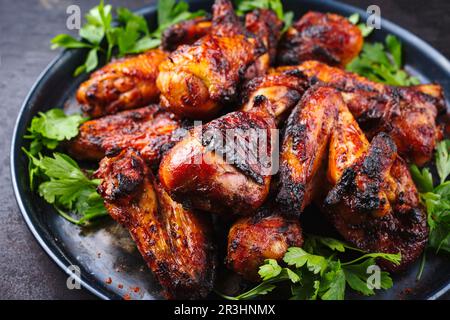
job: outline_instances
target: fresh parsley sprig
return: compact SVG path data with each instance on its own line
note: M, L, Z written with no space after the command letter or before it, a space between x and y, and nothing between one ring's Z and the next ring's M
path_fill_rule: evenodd
M446 181L450 173L450 157L449 153L450 147L450 140L444 140L437 144L435 155L435 162L436 168L439 178L439 183L435 188L432 174L427 167L420 169L415 165L411 165L411 173L415 183L420 192L420 197L422 202L425 206L427 211L429 229L430 229L428 246L434 249L436 253L441 251L450 252L450 181Z
M245 300L268 294L277 288L276 284L283 282L291 285L291 299L298 300L314 300L319 298L323 300L344 300L347 285L355 291L367 296L374 295L376 291L367 285L369 275L368 268L376 264L376 259L384 259L394 264L399 264L401 259L400 253L396 254L376 253L365 253L361 250L336 239L311 235L307 235L305 243L303 248L295 247L290 247L284 256L283 261L287 267L280 266L276 260L270 259L266 260L264 265L260 266L259 273L262 280L260 284L246 292L234 297L219 294L228 300ZM380 275L380 289L389 289L393 284L392 280L387 272L382 271ZM347 249L361 255L355 259L343 262L337 257L341 253L345 253Z
M84 63L75 69L74 76L93 71L98 66L100 54L103 54L106 62L109 62L116 51L119 58L128 54L137 54L159 46L161 42L161 36L163 31L172 24L199 16L204 14L205 11L189 12L189 6L185 1L165 0L158 2L158 23L159 27L154 31L150 32L147 22L144 17L135 14L125 8L117 8L117 23L114 22L113 15L113 7L110 5L105 5L103 0L101 0L99 5L91 9L85 17L85 22L79 32L80 40L76 39L68 34L62 34L58 35L51 40L52 45L52 49L60 48L73 49L77 49L82 48L89 49Z
M388 35L385 40L385 44L381 43L364 43L361 54L353 60L346 66L346 70L352 72L356 73L374 81L396 86L406 86L418 84L421 82L415 77L410 76L407 72L402 69L403 64L402 59L402 46L400 41L393 35Z
M28 134L23 138L31 140L29 150L27 150L27 154L31 156L37 156L44 148L50 150L55 150L62 141L69 140L75 137L78 133L78 129L79 125L86 121L88 118L83 117L79 114L67 115L60 109L52 109L44 113L41 112L33 118L30 125L27 130ZM28 168L29 174L30 188L33 189L35 178L38 172L38 168L34 164L34 162L30 159Z
M96 191L97 186L100 184L100 180L88 178L93 173L90 171L82 171L76 162L66 154L58 153L53 153L53 157L42 156L41 154L34 156L23 148L36 170L36 174L41 182L38 188L39 193L46 201L54 206L59 214L72 223L79 225L84 225L89 221L98 217L107 215L103 200ZM81 216L81 219L76 219L69 213L64 210L66 210Z
M96 192L96 188L101 181L89 178L92 172L81 170L77 163L67 155L55 152L52 157L42 155L43 152L53 151L64 141L70 140L78 135L78 126L88 119L78 114L67 115L60 109L52 109L44 113L40 113L32 119L25 138L31 140L29 149L21 148L29 160L28 169L29 173L30 189L34 190L36 185L39 194L49 203L54 205L59 214L71 222L82 226L93 219L107 214L101 198ZM79 219L75 219L68 211L82 217Z
M238 15L242 15L248 12L252 11L256 9L268 9L273 10L276 14L278 18L284 22L284 27L282 32L284 32L292 25L294 14L292 11L285 12L282 4L281 0L235 0L236 8L236 12Z
M368 24L361 22L359 24L360 19L360 15L357 13L355 13L348 17L348 19L352 24L357 25L357 26L360 30L364 38L369 36L372 32L374 29L373 27L369 26L366 25Z

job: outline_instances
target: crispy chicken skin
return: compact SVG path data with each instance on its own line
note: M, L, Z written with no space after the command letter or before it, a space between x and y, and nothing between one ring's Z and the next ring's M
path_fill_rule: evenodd
M166 59L160 66L160 73L157 80L157 85L161 92L161 103L175 113L184 117L196 119L209 119L215 116L222 107L235 101L238 96L238 87L245 75L262 75L267 69L260 70L261 66L267 66L258 59L268 51L257 39L247 32L234 12L229 0L217 0L213 7L212 29L210 33L193 44L181 46Z
M418 199L418 194L405 163L398 155L395 143L386 133L379 133L369 142L345 104L340 92L331 87L311 87L288 121L295 119L296 128L288 124L281 151L280 178L281 187L277 199L282 205L295 207L298 213L312 200L318 203L344 238L361 249L372 252L402 253L401 266L396 266L383 262L384 266L391 271L401 270L419 257L427 241L427 232L426 215ZM324 170L328 167L326 175L328 179L324 178ZM295 148L291 146L288 141L293 141ZM331 187L326 187L327 180Z
M259 267L263 264L266 259L274 259L280 262L289 247L296 246L301 248L303 241L302 230L298 220L290 217L286 217L278 212L263 206L254 216L241 218L231 227L228 237L227 255L225 263L229 269L234 271L250 281L259 281L260 277L258 274Z
M266 52L259 57L252 65L247 68L244 75L244 80L249 80L262 75L269 69L270 65L274 63L276 59L277 46L281 36L281 31L284 24L272 10L264 9L256 9L245 15L245 28L248 33L254 36L260 47Z
M394 87L372 82L364 78L337 68L331 67L316 61L307 61L298 66L280 67L275 69L271 69L267 75L248 81L243 87L242 99L244 104L243 111L252 106L247 106L249 100L256 95L266 95L274 107L274 111L280 119L289 112L308 88L315 84L319 84L333 87L342 92L344 100L353 115L370 139L380 132L388 132L397 145L399 153L408 160L420 165L424 164L431 159L436 142L442 137L441 131L436 122L437 115L446 111L442 87L435 84L430 84L407 87Z
M180 22L169 27L163 32L161 41L162 41L161 47L165 50L170 52L174 51L181 45L191 45L199 39L208 34L211 30L211 20L204 16L202 17L198 17L193 19Z
M271 179L272 151L276 142L276 137L272 130L276 128L274 119L267 111L267 98L258 95L255 99L254 109L250 112L236 111L214 120L203 126L194 127L186 137L178 143L164 156L159 169L160 180L164 187L175 200L184 204L204 211L227 214L248 215L252 213L261 206L268 194Z
M208 234L209 225L201 218L172 200L153 176L140 154L131 149L124 150L116 156L104 158L96 175L103 180L98 190L104 199L106 207L112 218L128 229L145 261L160 283L167 298L174 299L193 299L206 297L211 290L213 285L215 270L215 263L214 250Z
M398 155L394 141L385 133L381 133L374 137L370 145L364 135L346 134L342 131L350 130L357 125L349 112L346 112L347 120L338 120L345 123L334 132L330 145L330 150L335 150L333 156L330 153L328 175L330 182L334 186L325 199L323 205L328 216L340 234L348 241L362 249L371 252L401 253L401 262L399 266L383 261L379 261L385 268L393 272L403 270L420 257L426 245L428 238L428 231L426 214L419 202L417 190L410 175L408 167ZM356 149L359 143L362 150L356 155L352 153ZM347 149L341 144L352 145Z
M317 188L321 188L323 177L320 173L323 169L323 165L326 160L329 138L335 127L340 105L344 103L339 95L335 94L333 89L322 87L315 89L311 89L307 92L288 118L282 144L280 158L280 174L279 191L276 200L285 211L294 213L298 215L311 203Z
M272 108L271 111L279 125L287 118L306 90L309 85L308 79L299 71L294 69L279 72L273 71L264 76L254 78L244 84L241 93L241 98L243 106L241 108L242 111L250 111L253 107L253 101L255 97L261 95L266 97L269 101Z
M280 42L278 53L278 63L281 65L296 65L306 60L317 60L335 66L344 66L359 54L363 44L363 38L359 28L351 23L344 17L336 14L313 12L309 12L288 29Z
M92 74L88 80L81 84L76 94L77 101L82 105L82 109L85 114L93 118L115 113L122 110L142 107L150 103L159 101L159 91L156 85L156 79L159 72L158 67L161 62L167 57L166 53L159 49L153 49L142 54L118 59L111 62L102 68Z
M171 148L183 135L183 129L181 121L173 114L164 110L159 105L151 105L146 107L132 110L123 111L116 114L103 117L86 122L80 126L78 136L68 143L68 150L71 155L80 160L101 160L107 153L117 153L119 150L130 147L140 151L141 155L149 165L158 165L163 153Z
M445 102L442 89L439 85L432 84L407 87L395 87L372 82L364 78L315 61L308 61L298 67L308 78L336 88L344 92L343 97L349 109L367 135L371 138L380 132L387 132L394 140L401 155L420 166L430 160L434 151L436 142L441 136L440 130L436 124L436 118L439 112L445 112Z

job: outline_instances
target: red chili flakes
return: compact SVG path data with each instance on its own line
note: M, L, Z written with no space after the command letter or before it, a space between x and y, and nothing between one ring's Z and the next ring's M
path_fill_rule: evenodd
M123 288L123 284L118 284L118 288L121 289Z
M108 277L105 282L107 283L105 284L111 284L112 282L112 281L111 277Z
M134 287L136 288L132 288L135 293L137 293L141 290L140 289L139 287Z
M131 300L131 298L129 294L128 293L124 295L123 298L125 300Z

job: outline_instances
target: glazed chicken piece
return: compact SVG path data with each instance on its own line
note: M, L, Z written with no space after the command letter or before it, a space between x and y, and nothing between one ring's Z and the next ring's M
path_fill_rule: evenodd
M274 259L281 262L284 255L289 247L295 246L300 248L303 244L302 230L298 220L291 217L285 217L281 213L267 207L262 207L254 216L241 218L232 226L229 232L228 240L226 264L229 269L234 271L242 276L246 279L255 282L261 280L258 273L259 267L263 264L266 259Z
M159 105L151 105L146 107L132 110L123 111L116 114L88 121L80 126L78 136L68 143L68 150L71 155L80 160L100 160L107 154L113 154L123 149L130 147L140 151L141 155L146 161L150 165L154 166L159 164L162 154L171 148L188 131L183 126L182 122L173 114L164 110Z
M281 186L277 199L281 204L294 206L298 213L313 200L321 206L336 228L345 239L364 251L394 253L401 252L402 258L400 266L382 262L385 267L392 271L401 270L419 257L427 241L427 232L426 215L418 200L418 194L405 163L398 155L394 141L385 133L379 133L369 142L345 104L340 92L331 87L312 87L306 94L289 119L289 124L283 142L280 167L280 180ZM329 168L325 179L325 168ZM325 185L328 179L330 189ZM298 126L293 128L292 123Z
M275 130L275 122L269 111L268 101L264 96L259 96L254 99L254 108L251 112L236 111L214 120L203 126L194 127L185 138L178 143L164 156L159 169L160 181L168 193L177 201L187 206L210 212L226 214L249 215L261 206L268 194L272 173L275 166L273 156L275 152L277 138Z
M370 145L348 110L340 113L338 124L331 139L328 172L329 182L334 186L325 199L323 206L328 216L340 234L348 241L354 244L359 248L369 252L401 253L401 262L398 266L385 261L378 261L382 266L392 272L403 270L420 257L426 245L428 238L427 216L419 201L418 193L412 179L407 165L397 154L396 143L385 133L380 133L372 139Z
M344 100L353 115L370 139L380 132L387 132L395 142L401 155L417 164L422 165L431 159L436 145L436 141L442 138L441 132L436 123L436 118L438 114L446 111L442 87L435 84L431 84L407 87L401 87L389 86L373 82L357 75L340 70L315 61L307 61L297 68L309 78L336 88L342 91Z
M161 104L180 116L196 119L210 119L215 116L222 107L236 101L238 94L238 87L243 79L247 76L261 75L266 72L268 65L262 62L260 58L266 53L267 49L262 42L247 32L234 12L230 0L217 0L213 7L213 15L211 32L193 44L181 46L166 59L160 66L160 73L157 80L157 85L161 92Z
M282 144L280 158L280 175L279 190L276 200L284 211L300 215L306 206L310 204L324 180L323 171L323 165L327 158L328 143L331 134L335 127L340 105L343 99L331 89L323 87L309 89L288 118Z
M326 63L330 65L343 67L360 53L363 43L363 37L358 27L349 22L347 18L336 14L313 12L309 12L290 27L284 35L279 45L278 56L278 61L279 65L296 65L307 60L317 60Z
M270 99L278 114L286 114L304 93L306 88L316 84L320 84L336 88L343 93L344 100L353 115L370 139L380 132L388 132L396 143L400 154L418 165L422 165L431 159L436 142L441 138L441 131L436 122L437 113L443 113L446 109L442 86L431 84L407 87L394 87L372 82L364 78L324 64L316 61L307 61L299 66L281 67L270 70L268 75L251 80L244 87L243 99L245 108L246 101L255 95L265 95Z
M181 45L191 45L199 39L208 34L211 30L211 20L206 17L198 17L193 19L184 21L173 25L168 28L163 32L161 42L162 40L161 46L164 50L170 52L175 50Z
M280 72L273 71L264 76L254 78L244 84L242 89L241 96L243 106L241 108L242 111L250 111L253 107L253 101L256 96L264 96L269 100L269 104L272 108L271 112L276 119L277 123L280 124L287 118L306 90L309 85L308 79L301 72L294 69Z
M209 237L209 224L201 217L172 200L153 176L140 154L131 149L124 150L116 156L104 158L96 175L103 180L98 190L105 201L105 205L112 218L128 229L146 263L159 281L166 297L170 299L194 299L206 297L212 289L215 271L215 262L214 249Z
M166 53L159 49L154 49L139 55L127 57L115 60L93 73L87 81L81 84L76 94L77 101L82 105L82 109L85 114L93 118L115 113L122 110L142 107L159 100L159 91L156 85L156 79L159 72L158 67L161 62L167 57Z

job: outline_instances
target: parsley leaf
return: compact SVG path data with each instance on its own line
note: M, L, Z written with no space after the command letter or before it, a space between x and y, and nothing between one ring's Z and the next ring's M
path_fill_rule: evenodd
M450 172L450 159L448 151L450 146L450 140L445 140L438 143L436 147L435 158L436 170L438 174L440 184L434 187L433 183L433 179L429 169L424 167L421 171L417 166L412 165L410 169L413 179L420 192L420 198L426 209L427 213L427 220L429 228L429 238L428 247L435 249L436 253L443 251L450 253L450 181L446 181ZM425 265L425 252L422 258L421 267L418 276L419 280Z
M276 284L287 281L291 286L291 300L314 300L319 298L323 300L344 300L347 285L352 289L365 295L374 295L374 289L369 282L372 274L369 268L376 265L376 258L385 259L395 264L400 262L400 254L372 253L365 253L351 261L342 262L335 254L344 252L348 249L360 253L364 251L353 247L344 242L331 238L312 235L305 235L306 238L304 248L289 247L282 260L288 267L282 267L275 259L269 259L260 267L259 274L263 282L246 292L234 297L226 296L219 293L222 297L232 300L242 300L249 299L268 294L277 288ZM387 272L379 271L378 277L375 277L379 289L389 289L393 285L392 280Z
M293 21L294 15L292 11L284 12L283 6L281 0L235 0L236 8L236 12L238 15L242 15L248 12L252 11L256 9L269 9L275 12L278 18L284 22L284 27L282 31L283 33L291 26Z
M48 203L53 204L59 213L65 218L71 222L79 225L83 225L90 220L108 214L103 204L103 200L96 191L97 186L100 184L100 180L88 178L75 161L67 155L60 153L54 153L52 157L42 156L40 153L37 157L32 155L24 149L23 149L38 170L40 180L42 181L38 188L39 193ZM61 209L68 210L82 216L81 219L77 220Z
M402 47L400 42L394 35L388 35L385 40L385 43L388 51L385 51L385 45L382 43L365 43L362 50L361 54L353 60L346 66L346 70L363 76L373 81L385 83L390 85L401 86L406 86L418 84L420 83L418 79L407 74L402 68L402 60L401 53Z
M40 112L37 116L32 119L31 124L28 129L29 134L24 137L27 139L32 139L31 148L30 150L31 154L35 155L41 151L42 147L45 147L52 150L58 146L59 142L73 138L78 134L78 126L87 120L79 114L69 115L65 115L64 111L60 109L52 109L44 113Z
M448 152L450 147L450 142L449 140L445 140L439 143L438 144L436 150L436 167L438 174L440 178L440 182L441 184L445 182L447 177L450 173L450 157Z
M363 23L358 23L360 20L360 15L357 13L355 13L348 17L349 22L357 26L360 30L364 38L370 35L371 33L374 29L373 27L367 26L367 24Z

